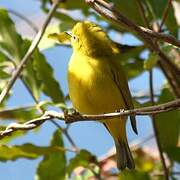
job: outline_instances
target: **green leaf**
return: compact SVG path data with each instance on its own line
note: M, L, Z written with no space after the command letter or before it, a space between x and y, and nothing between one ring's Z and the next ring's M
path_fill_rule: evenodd
M11 160L13 161L18 159L20 158L35 159L43 155L50 155L50 157L53 153L60 154L65 151L64 148L62 148L58 146L44 147L36 146L32 144L27 143L22 145L14 146L0 145L0 161L7 162L5 161Z
M174 46L170 44L166 44L161 46L161 50L166 54L167 54L168 56L171 51L172 49L173 51Z
M60 26L61 32L68 31L72 29L73 27L77 22L78 21L72 20L65 20L67 21L62 21L64 22L60 24ZM62 19L62 18L61 17L61 19Z
M122 180L150 180L150 177L148 173L134 170L131 171L126 170L122 171L119 175L119 178L117 179Z
M5 60L6 62L6 57L0 50L0 63L4 62Z
M7 72L3 71L0 67L0 79L6 79L10 77L10 76Z
M70 14L66 13L68 14L64 14L60 12L57 12L53 15L61 21L61 22L59 27L61 32L67 31L72 29L74 25L78 22L74 16L73 18Z
M14 108L4 109L0 109L0 118L3 119L7 120L11 120L14 119L12 120L22 121L26 121L37 117L38 115L37 108L34 106L30 107L20 107Z
M151 8L154 15L156 19L157 20L161 19L161 21L163 16L164 10L166 7L168 3L168 0L149 0L144 2L148 3ZM178 27L175 17L174 12L174 8L173 10L172 5L169 9L167 17L165 21L165 24L173 35L177 37L178 31Z
M116 5L114 6L117 7L117 8L122 14L126 16L134 22L138 24L139 25L143 25L142 17L141 16L137 2L133 0L108 0Z
M3 68L5 68L9 66L14 67L13 63L6 57L5 52L1 51L1 48L0 50L0 66L1 70Z
M42 54L37 50L36 50L33 56L34 58L34 62L33 60L34 65L34 69L35 69L37 74L37 78L41 81L43 86L42 87L42 91L53 100L53 102L57 103L62 102L64 102L64 96L59 84L56 80L53 75L53 69L47 62L43 54Z
M170 158L170 159L179 163L180 163L180 147L170 147L165 150Z
M61 32L63 33L53 33L48 35L48 37L55 40L60 43L68 43L69 42L70 43L71 36L70 36L65 32Z
M60 27L59 23L55 23L55 24L50 25L47 27L45 32L38 46L41 51L45 49L47 49L53 47L55 45L55 41L51 40L53 39L48 38L48 35L52 33L59 33L60 31Z
M144 50L144 46L131 47L129 48L123 47L123 45L122 44L120 48L118 48L120 51L120 53L116 55L118 56L121 63L126 74L128 79L131 79L136 77L141 74L144 70L143 65L143 60L139 57L141 52Z
M155 53L150 53L149 52L148 59L144 61L144 69L147 70L151 70L157 63L158 59L158 55Z
M69 164L67 168L67 173L70 175L76 167L81 166L86 167L84 168L88 168L90 163L97 163L97 161L96 157L89 152L85 150L81 150L75 157L71 159Z
M159 114L160 115L156 115L156 125L158 129L159 138L162 145L163 150L164 150L169 147L174 147L177 145L180 132L180 120L179 122L180 116L180 111L176 110L168 112ZM159 104L164 103L170 101L175 99L168 88L164 88L161 93L158 103Z
M21 50L22 39L18 33L16 31L15 26L12 20L10 19L8 14L6 10L4 9L0 9L0 43L0 48L1 48L13 57L15 61L19 61L21 57Z
M88 15L89 6L84 2L81 0L75 0L77 1L71 0L67 0L69 1L64 1L64 3L61 3L60 6L61 8L65 8L71 10L76 10L77 9L82 11L84 15Z
M37 77L33 64L34 59L33 58L32 56L30 60L26 65L26 69L25 67L24 70L22 72L21 78L23 82L26 87L27 88L31 91L33 95L36 99L37 100L38 100L40 95L42 83L41 82ZM23 51L23 55L24 55L30 46L31 42L31 41L28 40L24 40L22 46Z
M13 22L9 16L8 15L7 11L3 9L0 9L0 49L1 49L6 52L6 54L10 57L12 57L11 61L15 61L13 62L17 65L28 49L30 45L31 42L27 40L23 40L20 35L16 32L15 26ZM38 82L32 67L31 62L29 62L23 72L21 76L25 83L32 92L34 96L35 96L37 100L39 96L40 86L39 82ZM7 56L6 59L9 59ZM5 76L5 74L2 75ZM7 73L6 76L7 78Z
M63 152L56 152L44 156L43 160L40 163L37 169L37 173L36 178L38 180L51 180L49 179L56 180L60 180L65 179L65 175L66 161L65 153ZM60 131L58 130L54 133L53 138L51 141L51 146L65 147L62 139L62 135Z
M138 58L131 58L133 59L129 59L125 65L123 67L126 73L128 79L131 79L136 77L140 75L141 75L141 72L142 74L144 70L143 67L143 63L142 59Z

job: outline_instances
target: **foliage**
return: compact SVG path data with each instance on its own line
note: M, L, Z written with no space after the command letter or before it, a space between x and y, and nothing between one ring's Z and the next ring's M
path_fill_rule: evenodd
M56 179L60 180L61 179L65 179L65 175L66 161L65 153L63 150L62 152L58 152L51 154L50 153L45 155L43 159L40 163L37 169L37 179L39 180L43 179L42 180ZM54 134L52 139L51 142L50 147L56 146L61 148L62 147L64 146L60 130L57 130Z
M0 129L3 130L7 121L16 122L22 122L36 118L46 109L56 108L60 110L66 109L69 100L61 88L61 83L54 77L54 68L50 64L44 53L45 48L54 48L56 45L47 38L47 34L51 32L69 31L79 19L92 19L99 25L110 35L113 31L113 36L123 36L128 33L140 40L140 45L130 46L121 45L120 42L114 42L120 51L119 60L123 66L129 80L134 79L151 70L158 68L159 57L156 53L150 51L147 45L142 42L136 34L128 32L127 28L122 26L120 27L113 23L101 17L94 11L82 0L68 0L61 2L54 16L56 19L56 23L49 26L39 46L32 55L30 60L18 78L23 84L36 104L29 106L10 107L9 102L14 93L13 88L6 98L6 101L0 104ZM159 158L155 154L154 148L147 149L143 147L134 148L133 152L136 164L136 170L132 171L114 172L115 166L115 155L107 155L102 161L86 150L78 150L74 151L74 155L68 162L64 140L62 133L67 136L68 131L62 131L56 130L53 135L49 146L40 146L28 143L17 145L7 145L15 140L14 139L23 137L28 132L19 131L12 134L8 137L1 140L0 147L0 161L4 163L8 161L15 161L21 158L25 158L30 160L44 157L39 163L35 177L39 180L54 179L68 179L70 176L75 179L86 179L102 177L106 179L113 177L123 180L131 180L156 179L154 173L162 173L162 169ZM30 46L32 39L26 39L18 33L14 22L8 14L8 10L1 8L0 11L0 92L1 92ZM180 127L180 113L177 109L176 111L167 112L156 116L156 124L159 138L163 151L167 156L167 160L170 160L170 168L172 176L175 162L180 164L180 149L179 145ZM109 0L108 2L114 3L115 7L126 16L138 25L145 26L142 12L137 2L141 2L150 28L156 27L158 23L161 23L169 0L127 0ZM169 8L167 16L162 27L162 32L172 35L178 39L178 34L179 28L176 11L180 11L174 5ZM162 42L159 44L162 51L169 57L171 62L179 66L180 58L179 50L171 45L167 45L167 43ZM158 104L163 103L175 99L173 92L169 85L162 86L155 103ZM41 6L41 10L46 13L50 11L51 4L49 0L40 0ZM151 104L149 96L142 99L134 98L139 107ZM148 52L148 56L143 56L144 52ZM78 10L78 16L73 14ZM154 77L155 81L159 77ZM67 48L71 47L66 44ZM61 66L58 70L61 71Z

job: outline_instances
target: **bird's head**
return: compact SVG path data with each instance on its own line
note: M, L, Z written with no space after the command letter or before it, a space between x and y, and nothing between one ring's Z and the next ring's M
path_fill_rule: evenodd
M73 50L79 53L80 53L91 56L99 56L110 54L112 54L112 45L110 40L104 31L100 27L95 24L88 21L83 21L85 22L78 22L73 28L71 32L65 32L58 34L51 34L50 37L57 39L58 39L58 41L62 43L66 41L69 41L71 44L73 48Z

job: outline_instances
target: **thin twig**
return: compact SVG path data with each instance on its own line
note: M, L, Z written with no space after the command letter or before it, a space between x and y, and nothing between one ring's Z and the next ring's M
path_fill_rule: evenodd
M154 134L155 134L155 138L157 145L159 154L163 168L164 172L164 176L166 180L168 180L169 176L168 174L168 170L166 166L165 160L164 158L162 149L158 133L158 131L155 120L155 115L152 115L151 117L153 126ZM154 105L154 96L153 79L153 70L154 69L150 70L149 75L149 82L150 96L151 104ZM144 13L145 12L142 5L140 0L136 0L138 1L138 5L140 6L140 12L141 10L143 15L144 14L143 18L144 18L145 25L149 28L149 24L146 17ZM165 20L164 15L163 17L163 21L162 22L166 21ZM155 41L155 43L158 47L157 41ZM164 23L161 23L161 27L163 24Z
M180 108L180 99L176 99L176 100L168 102L163 104L140 108L129 110L120 110L120 112L118 112L103 114L93 115L81 114L77 112L71 114L66 112L62 113L59 113L55 111L46 111L43 116L40 117L36 119L31 120L23 124L14 123L9 125L5 130L0 132L0 138L2 138L5 136L9 135L13 132L19 130L28 130L33 129L39 126L43 123L48 120L57 119L65 121L67 123L72 123L80 121L99 121L103 119L109 120L114 118L115 117L125 116L132 115L148 115L157 114L174 110Z
M180 175L180 172L176 171L172 171L174 172L171 172L171 174L176 175Z
M25 55L22 59L20 63L14 73L5 87L2 91L0 95L0 104L1 104L10 90L21 73L23 69L26 65L28 61L29 61L31 56L38 45L47 27L55 12L57 8L59 3L62 0L58 0L57 2L55 1L52 6L51 10L50 10L48 15L41 29L37 34L28 50Z
M156 32L151 30L137 25L130 20L120 12L111 4L109 4L103 0L86 0L86 4L87 3L95 10L104 17L113 21L119 25L122 25L133 32L137 33L140 37L144 39L145 43L149 46L150 50L156 53L160 58L159 64L167 65L168 67L172 72L170 75L170 73L166 73L167 77L170 83L172 81L171 85L175 95L179 98L180 96L180 69L172 63L166 55L162 52L157 44L155 44L153 40L158 40L162 39L166 42L168 42L175 45L176 44L179 48L180 46L180 41L178 41L175 37L161 33ZM173 41L171 40L174 39Z
M157 40L161 40L166 42L175 46L180 47L180 41L177 40L174 36L166 34L153 31L149 29L143 27L139 27L142 31L152 38L156 39Z
M129 29L133 30L133 31L138 33L143 38L147 40L147 38L152 38L165 41L178 47L180 47L180 41L178 41L175 37L171 35L167 35L162 33L155 32L151 30L137 25L131 21L121 13L111 4L109 4L103 0L85 0L90 6L103 16L104 16L109 19L115 21L116 23L120 23L127 27ZM111 14L101 8L103 7L111 12Z
M66 128L62 128L56 121L51 120L52 123L57 127L58 127L68 140L70 143L73 149L77 150L78 152L79 150L79 149L76 145L74 141L69 134Z
M20 77L21 80L25 87L29 93L31 97L32 97L36 104L37 106L39 104L39 100L35 97L32 91L28 85L22 77ZM37 107L37 111L38 109L39 113L43 114L44 112L43 108L38 106Z
M161 69L168 80L168 81L171 86L171 87L175 87L173 89L174 94L178 97L180 97L180 91L179 86L176 85L180 84L180 74L177 73L178 70L176 70L174 71L175 68L179 69L178 68L178 67L173 64L172 63L169 59L167 59L162 53L161 57L167 61L163 62L165 61L160 62L160 60L158 63ZM168 2L164 10L162 17L162 19L161 23L158 28L158 32L161 32L162 30L162 28L165 22L168 15L169 9L171 6L171 0L168 0ZM155 40L155 44L158 46L157 40L156 42Z
M159 154L163 168L164 172L164 176L166 180L168 180L169 176L168 174L168 170L166 166L165 160L164 158L162 149L159 137L158 131L155 120L155 114L151 116L155 138L157 145ZM151 105L154 105L154 96L153 79L153 69L149 71L149 83L150 95ZM141 14L143 14L144 23L149 29L149 24L144 12L145 12L142 4L141 0L137 0L138 4L140 8L139 8L141 12ZM155 41L155 43L158 47L157 41ZM163 18L163 23L165 20L165 18ZM162 22L161 25L163 25Z
M148 99L150 99L150 95L133 95L132 97L137 100ZM159 97L159 95L155 95L155 97Z
M68 134L67 129L63 129L59 124L52 120L51 121L52 123L63 132L66 137L72 146L74 150L75 148L76 150L78 149L70 135ZM30 25L37 34L38 30L38 29L31 21L21 14L13 10L10 9L7 11L17 16L22 19L29 25ZM35 97L32 91L28 85L21 76L20 78L21 80L24 85L35 102L36 104L37 105L39 104L39 100ZM38 109L38 111L42 114L46 111L41 107L37 106L37 109ZM10 60L13 62L15 62L12 59Z
M141 0L136 0L137 4L139 8L140 13L143 20L145 26L150 29L149 23L145 13L145 11Z
M31 104L33 105L19 106L12 108L0 109L0 117L1 115L1 114L6 113L11 113L9 112L14 111L24 110L28 109L35 108L36 104Z
M38 105L41 103L39 101L34 95L31 89L28 84L27 84L23 78L23 77L20 76L20 78L25 87L29 93L31 97L32 97L36 104L36 106L35 105L33 106L27 106L14 108L3 110L1 111L0 109L0 115L6 113L8 113L8 111L17 110L31 108L36 107L39 112L41 114L43 114L45 111L45 109ZM69 129L67 128L63 129L59 124L52 120L49 122L51 122L64 133L64 134L74 149L78 150L78 149L73 140L69 134L67 130ZM16 68L16 64L12 58L13 57L9 57L11 63L12 62L14 66L14 68ZM68 128L68 125L67 126Z
M139 146L141 146L154 138L154 135L152 134L150 135L138 142L136 142L132 143L134 142L130 143L130 147L132 151L134 151L139 148L141 147Z
M160 173L152 173L152 176L163 176L164 178L164 173L162 172L158 172ZM180 172L173 171L172 173L171 171L171 175L174 175L179 177L180 176ZM177 179L176 177L175 179ZM171 179L172 179L172 178L171 177Z
M152 121L155 137L155 138L157 145L159 153L159 154L163 168L164 172L164 176L166 180L170 179L169 178L169 174L168 169L166 165L164 155L163 157L163 152L161 144L159 137L158 129L157 129L155 114L152 114L151 119L152 117ZM153 81L153 70L150 70L149 75L149 84L151 99L151 103L153 106L155 102L154 101L154 96Z
M94 170L94 168L90 166L90 165L89 163L88 169L93 173L94 177L98 180L104 180L101 176L100 169L98 173Z
M154 138L154 135L152 134L148 136L143 139L139 140L140 141L135 140L131 142L130 143L130 149L133 151L135 151L141 147L139 146L142 146L146 143ZM114 147L112 147L109 151L109 152L105 154L101 157L99 159L100 163L102 161L104 161L111 157L115 155Z
M179 71L176 66L174 66L170 60L161 52L158 53L160 53L159 55L163 60L164 61L159 61L158 64L168 80L172 88L173 87L174 87L173 90L176 96L179 97L180 97L180 92L178 84L180 84L180 75L177 74L179 73L175 73ZM137 0L137 3L145 25L147 27L150 29L150 28L147 17L146 17L144 8L141 0ZM161 27L160 27L159 28L158 32L161 32L161 28L162 27L164 22L165 22L167 16L168 10L170 8L166 8L170 6L170 2L168 2L167 6L164 11L163 14L162 18ZM156 41L155 39L154 44L158 47L157 39ZM176 69L175 71L173 70Z
M68 140L73 148L74 149L78 151L79 150L76 145L75 143L67 131L67 128L62 128L56 121L52 120L50 122L55 125L59 130L60 128L60 130L65 136ZM39 104L39 100L34 96L31 90L25 81L21 78L22 81L29 93L37 105ZM40 113L43 114L45 111L46 110L41 107L37 106Z
M168 2L164 10L161 23L159 27L159 31L160 33L165 22L168 15L169 9L170 9L172 0L168 0Z
M61 130L61 131L65 136L68 140L73 148L73 149L78 150L79 150L76 145L75 143L67 131L67 128L62 128L58 123L53 120L49 121L54 124L57 128ZM21 78L22 81L29 93L35 102L36 104L37 105L39 104L39 100L34 96L31 90L24 80ZM38 111L42 114L45 112L45 111L46 110L41 107L37 106L37 110L38 108Z

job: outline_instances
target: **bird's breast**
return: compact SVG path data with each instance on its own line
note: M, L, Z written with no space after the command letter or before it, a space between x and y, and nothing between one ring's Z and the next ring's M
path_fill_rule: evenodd
M72 57L69 64L68 71L68 79L69 95L74 107L79 111L83 113L92 114L96 114L100 113L111 112L123 107L123 103L121 95L116 85L112 79L109 71L108 64L104 61L100 61L85 57L72 56Z

